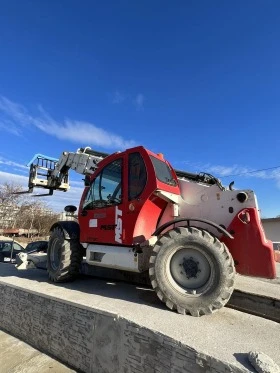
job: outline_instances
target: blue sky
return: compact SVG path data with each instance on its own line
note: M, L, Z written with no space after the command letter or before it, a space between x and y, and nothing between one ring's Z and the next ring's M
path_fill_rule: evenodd
M184 0L180 1L130 1L44 0L32 1L2 0L0 16L0 132L1 136L0 161L0 183L7 181L22 183L26 187L28 170L25 166L36 152L57 157L65 150L72 151L88 145L97 150L111 152L135 145L143 145L155 152L162 152L175 168L196 172L205 171L219 177L226 186L234 179L236 188L246 188L255 190L263 217L273 217L280 214L280 167L252 173L247 172L279 166L280 72L280 1L239 0L233 1ZM55 210L61 210L65 204L78 203L82 190L79 176L72 174L72 189L66 193L57 192L46 200Z

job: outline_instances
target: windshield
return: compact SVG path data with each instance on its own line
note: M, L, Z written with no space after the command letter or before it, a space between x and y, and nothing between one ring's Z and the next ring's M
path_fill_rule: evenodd
M172 175L171 170L168 165L164 162L158 159L153 156L150 156L151 159L155 170L157 179L162 182L166 184L174 186L178 184L177 183L175 179L174 179Z
M82 208L88 210L98 208L103 208L109 205L116 205L122 203L122 159L117 159L105 167L95 179L92 184L87 194Z
M24 248L20 246L20 245L15 242L11 241L1 241L0 244L0 252L11 252L13 248L13 251L20 251Z

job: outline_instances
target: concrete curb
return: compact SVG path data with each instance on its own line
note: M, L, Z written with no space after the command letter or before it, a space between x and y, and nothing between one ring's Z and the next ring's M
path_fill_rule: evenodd
M244 373L249 371L207 355L154 330L145 328L125 318L120 317L116 314L79 305L34 291L24 290L15 286L0 283L0 295L2 301L0 305L0 324L3 329L45 353L55 357L70 366L82 372L134 373L138 372L185 373L196 373L209 372L222 373L229 372Z
M250 313L250 314L262 317L280 323L280 300L272 297L267 296L259 295L253 293L237 290L236 289L233 293L227 306L228 307L244 312Z

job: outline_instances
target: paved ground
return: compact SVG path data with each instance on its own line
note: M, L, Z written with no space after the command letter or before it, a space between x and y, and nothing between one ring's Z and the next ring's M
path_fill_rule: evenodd
M261 278L253 278L255 277L237 275L236 280L236 284L235 289L242 290L248 292L257 294L262 295L274 297L280 300L280 263L276 263L277 278L272 280Z
M66 373L75 372L59 362L33 348L27 344L0 330L0 357L1 367L0 369L1 373Z
M77 303L83 306L108 311L133 321L138 324L164 334L199 351L206 353L230 363L238 364L242 367L250 367L247 361L247 355L250 350L261 351L271 357L280 366L280 324L274 322L226 308L220 310L212 315L199 318L180 315L167 309L158 299L154 291L149 288L120 282L108 281L84 276L73 283L67 284L54 284L48 283L46 271L37 269L26 271L19 271L10 264L0 264L0 282L27 289L34 292L39 292L55 298L63 299L68 302ZM280 293L278 285L276 289Z

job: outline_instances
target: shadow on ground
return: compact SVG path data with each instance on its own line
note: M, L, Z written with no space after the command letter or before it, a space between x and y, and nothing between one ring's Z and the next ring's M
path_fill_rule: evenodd
M166 307L158 298L151 286L132 283L127 283L123 281L100 277L85 275L81 274L75 281L64 283L53 283L49 281L47 271L42 269L17 270L14 265L0 263L0 279L11 278L19 278L38 283L44 283L57 288L73 290L74 291L106 297L128 301L134 303L147 305L160 309L166 309ZM16 285L16 280L9 283ZM75 300L75 294L73 294L73 300Z

